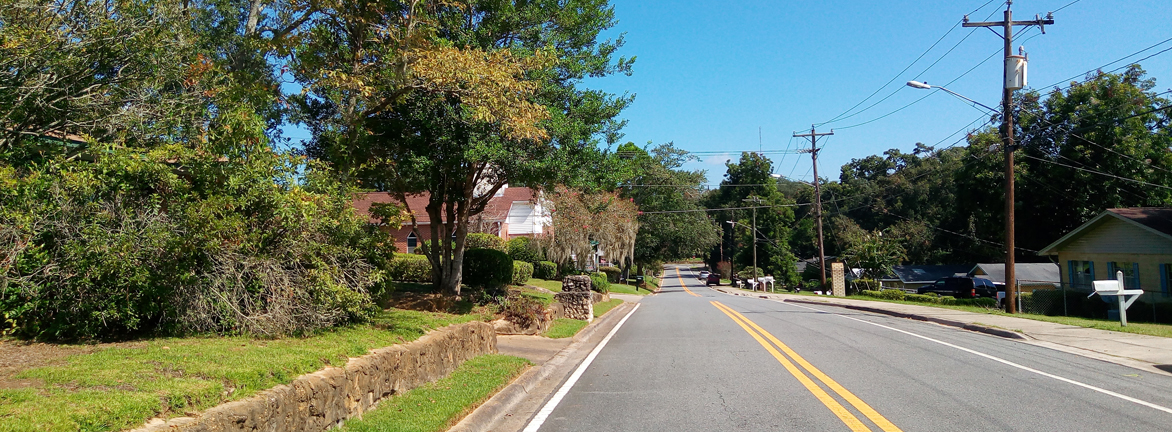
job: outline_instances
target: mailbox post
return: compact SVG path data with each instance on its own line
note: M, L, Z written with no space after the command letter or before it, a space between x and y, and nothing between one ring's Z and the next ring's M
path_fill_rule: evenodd
M1116 296L1116 300L1118 305L1120 321L1122 326L1127 326L1126 309L1132 304L1143 294L1143 289L1135 289L1129 290L1125 289L1124 279L1124 275L1122 271L1117 271L1115 280L1108 280L1094 281L1093 284L1095 291L1091 296L1098 294L1101 296L1112 295Z

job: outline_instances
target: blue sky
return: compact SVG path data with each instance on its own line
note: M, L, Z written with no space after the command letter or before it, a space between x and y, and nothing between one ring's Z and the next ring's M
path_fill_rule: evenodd
M838 116L884 85L938 40L939 44L860 109L894 93L888 99L857 115L819 127L819 131L835 129L819 159L820 176L837 179L840 167L849 161L895 148L908 151L917 143L948 145L962 137L965 125L987 119L983 112L943 92L907 88L903 83L912 79L948 86L951 90L995 107L1000 98L1002 40L988 30L957 27L962 16L982 6L987 0L937 1L870 1L852 0L788 1L612 0L619 23L607 36L626 33L626 44L619 54L637 57L634 75L589 80L586 85L615 93L635 93L636 101L623 115L629 122L624 140L638 144L672 142L682 149L700 152L725 152L729 155L707 154L688 168L708 170L709 182L720 182L726 159L739 157L739 150L757 150L759 127L766 152L810 145L790 135ZM1042 89L1103 65L1172 37L1172 0L1081 0L1053 14L1056 22L1041 36L1035 27L1016 40L1029 54L1029 86ZM777 173L802 180L811 180L809 156L771 154ZM1141 62L1161 91L1172 88L1172 55L1172 50ZM1023 0L1013 3L1016 21L1061 8L1074 0ZM970 17L973 21L1000 20L1003 3L995 0ZM860 126L848 127L884 116L925 95L930 97L888 116ZM1131 59L1138 59L1172 47L1169 41Z

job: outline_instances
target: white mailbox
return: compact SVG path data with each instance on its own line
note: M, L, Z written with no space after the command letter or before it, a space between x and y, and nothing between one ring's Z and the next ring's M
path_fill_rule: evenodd
M1116 280L1099 280L1093 281L1093 285L1095 292L1090 295L1098 294L1102 296L1112 295L1116 297L1118 303L1120 320L1122 326L1127 326L1126 313L1126 309L1140 297L1145 292L1141 289L1125 289L1124 276L1122 271L1117 271Z

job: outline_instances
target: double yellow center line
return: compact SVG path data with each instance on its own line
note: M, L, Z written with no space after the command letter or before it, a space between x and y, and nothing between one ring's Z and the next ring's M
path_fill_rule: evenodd
M883 431L888 432L900 431L901 430L857 397L815 367L771 334L741 314L717 301L709 302L727 315L765 348L789 372L809 391L854 432L871 431L862 421L803 372L798 365L852 406Z
M682 277L678 268L675 269L675 270L677 277L678 282L680 283L682 288L689 294L695 297L700 297L700 295L693 292L688 289Z

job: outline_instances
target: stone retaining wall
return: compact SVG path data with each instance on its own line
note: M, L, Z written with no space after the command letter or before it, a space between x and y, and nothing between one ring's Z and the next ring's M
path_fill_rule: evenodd
M297 378L293 383L272 388L247 399L223 404L207 410L199 416L176 418L166 422L157 419L132 432L182 431L195 432L324 431L366 411L381 399L445 377L466 360L482 354L496 352L496 335L492 325L480 321L438 328L414 342L373 350L370 354L350 360L344 368L331 367Z

